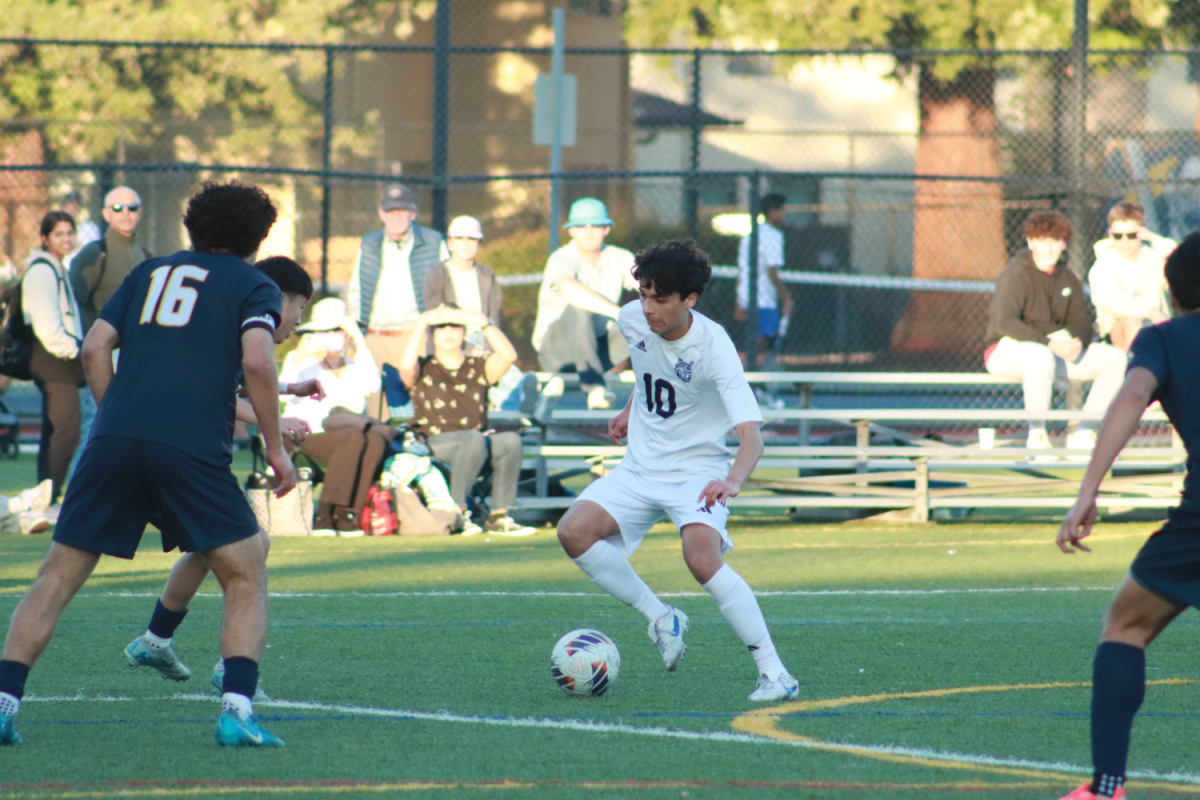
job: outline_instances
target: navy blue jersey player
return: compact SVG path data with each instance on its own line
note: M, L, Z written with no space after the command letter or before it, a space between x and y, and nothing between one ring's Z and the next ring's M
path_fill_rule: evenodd
M1169 510L1167 522L1146 543L1135 558L1108 611L1094 660L1091 717L1093 779L1066 796L1072 800L1091 800L1096 797L1122 797L1133 720L1143 699L1145 683L1145 649L1187 606L1200 607L1200 447L1200 371L1195 367L1200 353L1200 232L1190 234L1167 259L1165 272L1178 318L1142 329L1134 341L1125 382L1109 407L1077 500L1061 525L1056 544L1066 553L1090 549L1081 541L1089 535L1096 518L1096 499L1100 484L1119 452L1136 429L1145 406L1157 399L1180 435L1188 452L1188 470L1180 505Z
M217 725L217 742L224 745L282 746L250 717L267 630L265 553L255 519L231 472L232 432L240 376L265 439L269 463L280 482L280 496L295 486L295 472L282 447L273 335L282 311L279 286L251 264L276 217L275 209L262 189L233 183L209 183L190 200L184 221L195 249L138 265L106 305L83 345L84 371L99 407L93 430L67 492L50 549L36 581L15 610L0 662L0 745L21 741L12 728L28 672L48 644L61 613L92 572L101 554L132 559L149 519L161 529L163 548L199 553L222 585L226 606L220 646L226 666L222 712ZM119 347L120 361L114 375L112 355Z

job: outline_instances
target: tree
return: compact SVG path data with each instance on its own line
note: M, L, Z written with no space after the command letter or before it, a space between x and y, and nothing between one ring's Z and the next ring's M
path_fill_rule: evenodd
M889 47L907 49L1064 49L1071 44L1073 9L1071 0L980 0L972 3L920 0L629 0L626 33L633 44L703 46L715 43L738 47L823 48ZM920 133L914 166L917 174L999 178L1002 174L994 95L996 70L1004 64L986 56L957 56L926 60L901 55L897 62L898 71L919 71ZM1002 186L996 181L915 181L913 273L914 277L988 279L996 275L1006 258ZM981 331L973 335L963 329L963 295L915 294L893 337L893 351L903 354L926 352L955 353L979 352ZM1165 0L1096 0L1091 4L1092 42L1096 48L1160 47L1168 36L1170 7Z

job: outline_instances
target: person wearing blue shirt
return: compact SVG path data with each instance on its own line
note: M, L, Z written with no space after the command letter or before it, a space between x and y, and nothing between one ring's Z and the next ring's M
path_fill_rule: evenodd
M1091 550L1084 542L1096 520L1098 489L1117 456L1137 428L1146 406L1157 400L1182 439L1188 453L1188 471L1179 505L1169 510L1167 522L1151 536L1135 558L1106 615L1093 666L1091 721L1093 778L1066 797L1071 799L1122 798L1133 720L1143 700L1145 688L1145 649L1187 606L1200 607L1200 473L1195 464L1200 455L1200 372L1194 368L1200 348L1200 232L1193 232L1167 258L1165 272L1175 310L1182 316L1142 329L1134 339L1126 379L1108 409L1076 501L1061 525L1056 541L1063 553Z
M83 344L84 370L99 408L93 430L66 494L50 550L36 580L15 611L0 660L0 745L21 742L13 727L28 673L48 644L63 610L89 577L102 554L132 559L149 520L161 530L163 549L199 552L222 586L226 605L220 646L226 667L222 710L216 729L217 744L231 746L282 746L283 742L260 727L250 715L267 633L265 553L257 522L230 468L238 387L241 380L266 444L267 459L279 482L279 497L294 488L297 475L282 445L273 337L281 318L281 291L271 279L253 267L254 256L276 218L275 208L261 188L234 183L208 183L190 200L183 220L195 249L144 262L133 270L106 304ZM120 363L114 374L113 352L120 348Z

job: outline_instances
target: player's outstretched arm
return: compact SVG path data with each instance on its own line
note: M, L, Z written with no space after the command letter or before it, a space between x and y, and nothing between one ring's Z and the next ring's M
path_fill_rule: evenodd
M114 326L102 319L98 319L86 337L82 347L82 362L87 382L96 404L100 404L114 375L113 360L113 353L120 345L119 333Z
M1097 513L1096 500L1101 483L1121 450L1135 431L1145 410L1158 386L1157 380L1151 371L1142 367L1134 367L1128 373L1124 383L1107 410L1077 500L1064 518L1056 538L1056 544L1064 553L1071 554L1077 549L1090 552L1090 548L1080 541L1090 535Z
M716 503L724 504L728 498L737 496L744 483L752 473L763 453L764 445L759 421L742 422L734 427L739 439L739 448L732 466L724 481L710 481L705 487L698 499L710 507Z
M242 335L244 385L265 443L267 461L280 484L275 492L279 498L296 486L296 474L293 464L282 446L277 375L274 357L274 342L272 333L261 327L247 329Z

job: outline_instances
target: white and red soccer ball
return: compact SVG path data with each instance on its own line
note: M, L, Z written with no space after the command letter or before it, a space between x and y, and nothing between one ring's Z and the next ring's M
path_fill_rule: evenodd
M551 674L558 685L566 694L574 696L602 696L617 680L620 664L620 655L615 643L603 633L592 629L577 629L568 633L559 640L552 651L551 664Z

